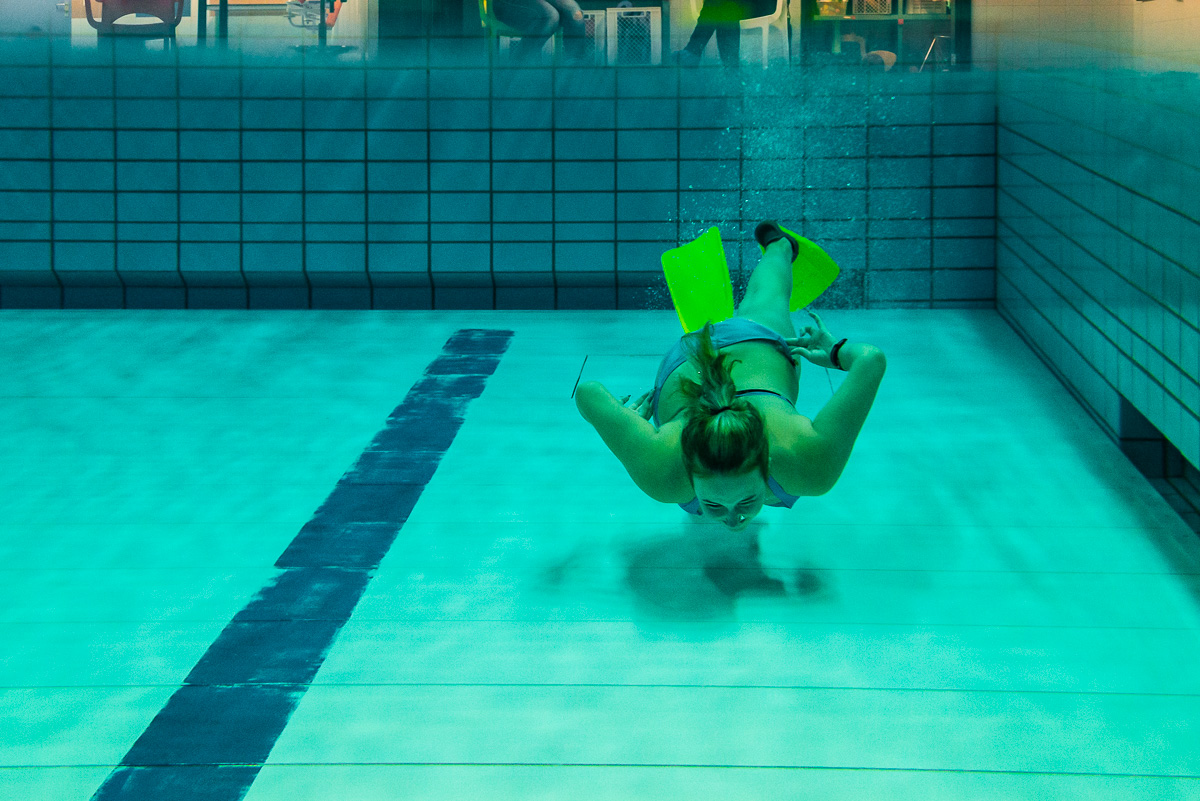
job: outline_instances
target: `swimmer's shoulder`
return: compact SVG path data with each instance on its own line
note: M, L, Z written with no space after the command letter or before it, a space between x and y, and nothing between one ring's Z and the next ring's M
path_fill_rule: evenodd
M817 496L828 492L826 477L828 473L822 442L809 417L795 413L782 417L777 436L777 442L772 455L772 475L785 491L794 496Z
M695 496L684 467L681 443L681 434L687 417L682 411L672 419L660 425L656 439L657 461L661 468L658 479L652 491L645 490L654 500L665 503L688 504Z

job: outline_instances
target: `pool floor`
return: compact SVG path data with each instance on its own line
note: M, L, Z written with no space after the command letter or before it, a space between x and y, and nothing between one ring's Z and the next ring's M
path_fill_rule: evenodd
M0 329L0 797L28 799L512 799L1200 799L1200 540L993 310L828 311L822 316L835 335L881 346L889 369L848 466L833 492L765 512L738 537L643 496L573 405L576 380L598 379L620 396L649 390L658 361L682 331L673 312L403 312L3 311ZM804 363L797 410L814 418L842 377Z

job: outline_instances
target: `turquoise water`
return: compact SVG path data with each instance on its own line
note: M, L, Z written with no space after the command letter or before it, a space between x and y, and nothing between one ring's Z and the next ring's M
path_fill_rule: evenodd
M513 330L515 337L251 783L246 798L417 797L832 797L1189 798L1195 791L1194 672L1178 668L1197 659L1196 538L993 311L829 311L829 327L887 346L890 370L849 467L834 492L763 514L739 539L642 496L574 410L568 394L586 354L586 376L633 392L648 380L677 323L672 313L136 312L6 312L4 390L3 626L0 702L13 725L3 739L5 795L27 798L87 798L109 777L237 613L279 575L278 560L452 333L462 327ZM830 394L822 370L802 374L799 411L813 416ZM183 726L178 760L213 748L200 711ZM253 720L224 735L238 744Z
M770 69L650 65L514 66L489 49L463 9L347 2L327 33L292 26L278 8L210 17L201 36L193 0L174 40L99 40L88 24L0 8L0 422L0 796L27 799L863 799L1200 799L1197 688L1200 544L1187 520L1190 482L1145 477L1146 465L1196 463L1198 443L1195 156L1177 145L1193 114L1194 76L1116 68L872 72L806 57L772 28ZM816 307L835 335L882 348L889 369L845 472L832 492L764 513L737 536L643 496L574 406L573 389L586 379L637 397L680 332L657 262L660 252L717 224L739 297L759 254L749 232L762 217L778 217L829 250L843 270ZM814 419L846 376L802 364L797 412Z

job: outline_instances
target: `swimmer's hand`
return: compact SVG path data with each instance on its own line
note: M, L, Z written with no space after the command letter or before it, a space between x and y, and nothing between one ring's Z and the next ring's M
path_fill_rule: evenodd
M649 420L653 414L652 403L652 391L647 391L631 404L629 402L631 395L627 395L622 398L622 404L628 406L633 409L644 419Z
M799 337L785 340L793 357L799 355L816 365L828 368L835 369L829 354L836 341L816 312L808 311L815 321L815 325L806 325Z

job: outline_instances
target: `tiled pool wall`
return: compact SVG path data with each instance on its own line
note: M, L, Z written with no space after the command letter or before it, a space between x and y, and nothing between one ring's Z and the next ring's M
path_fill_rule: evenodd
M828 248L844 275L821 302L826 307L998 308L1146 473L1200 464L1197 301L1200 293L1196 72L1169 72L1200 17L1191 5L1042 2L975 1L976 72L883 75L842 68L723 71L719 68L487 69L477 43L449 41L410 57L344 64L297 51L260 56L241 51L184 47L158 53L112 45L87 50L22 39L0 49L0 209L0 308L135 308L628 309L669 307L658 254L714 225L721 226L735 282L743 282L758 253L749 235L759 218L779 216Z
M758 258L751 231L760 218L777 217L826 246L844 275L823 303L847 308L994 306L994 74L948 73L891 76L853 69L589 68L496 69L431 65L331 64L298 53L265 57L185 47L157 53L114 47L52 50L36 42L0 48L6 80L0 90L0 307L89 308L669 309L659 254L717 224L725 237L730 268L741 282Z
M997 306L1113 435L1126 440L1131 456L1152 461L1172 456L1155 446L1145 420L1195 465L1200 464L1200 158L1200 75L1193 73L1144 73L1131 70L1004 72L999 75Z

